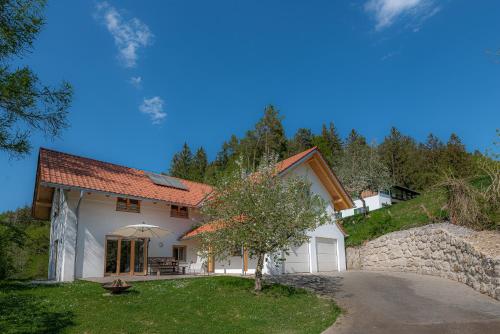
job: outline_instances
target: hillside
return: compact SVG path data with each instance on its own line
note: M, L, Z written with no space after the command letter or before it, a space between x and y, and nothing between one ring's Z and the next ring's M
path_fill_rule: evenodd
M0 213L0 278L21 279L38 279L47 277L50 234L50 223L45 221L38 221L31 218L31 210L28 206L16 210Z
M443 208L445 204L445 196L440 190L433 190L424 193L415 199L400 203L371 212L366 216L360 215L348 217L342 220L343 226L346 231L349 235L346 239L346 246L353 246L362 244L364 241L373 239L390 232L401 230L424 225L434 222L445 220L447 215Z

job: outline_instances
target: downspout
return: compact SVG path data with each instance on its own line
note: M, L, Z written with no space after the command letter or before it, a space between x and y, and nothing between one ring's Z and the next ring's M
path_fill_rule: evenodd
M77 279L76 278L76 271L77 257L78 237L79 218L80 208L81 203L84 195L84 191L82 190L81 189L79 199L76 208L75 212L76 220L75 225L76 230L75 235L75 245L74 264L74 273L73 280Z

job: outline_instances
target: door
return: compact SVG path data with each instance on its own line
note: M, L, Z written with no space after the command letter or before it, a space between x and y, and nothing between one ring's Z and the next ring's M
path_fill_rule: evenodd
M111 236L106 237L105 256L105 275L145 275L147 270L146 266L147 260L147 239L133 239Z
M317 259L318 271L321 272L325 272L338 271L337 240L332 238L320 238L316 238Z
M309 243L305 243L298 247L294 247L289 251L289 255L286 256L284 265L285 269L285 273L301 273L310 272L309 265Z

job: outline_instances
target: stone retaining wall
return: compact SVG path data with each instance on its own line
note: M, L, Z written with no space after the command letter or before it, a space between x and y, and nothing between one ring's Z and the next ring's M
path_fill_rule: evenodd
M360 247L350 247L346 249L347 268L361 270L410 272L443 277L464 283L479 291L500 301L500 233L494 232L478 232L446 223L434 224L388 234L371 241Z

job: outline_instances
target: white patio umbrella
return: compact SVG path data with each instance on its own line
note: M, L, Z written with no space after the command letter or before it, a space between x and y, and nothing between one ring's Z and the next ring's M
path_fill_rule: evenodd
M143 223L141 224L127 225L112 232L113 234L122 236L126 237L147 238L157 237L158 238L163 237L171 232L166 229L156 226Z

